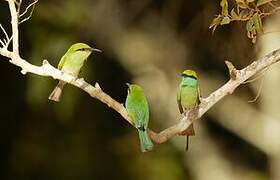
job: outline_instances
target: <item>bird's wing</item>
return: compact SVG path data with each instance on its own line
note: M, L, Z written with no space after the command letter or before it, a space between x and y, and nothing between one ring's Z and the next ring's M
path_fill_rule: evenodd
M128 114L131 120L132 120L132 124L138 129L139 128L146 128L146 127L148 123L147 119L145 119L149 116L144 112L146 111L143 111L141 106L137 106L139 107L132 107L128 109L126 110L128 110Z
M138 125L139 127L143 127L145 129L147 128L149 120L149 110L148 101L147 103L146 99L142 99L141 103L140 101L140 105L136 110L135 108L135 113L138 119Z
M136 126L136 121L135 123L136 120L135 113L133 113L133 109L127 109L128 115L130 119L132 124L134 125L132 126Z
M58 67L59 70L61 70L66 60L66 56L64 54L59 62Z
M179 110L182 115L183 112L183 108L181 104L181 87L179 87L179 90L177 92L177 102Z
M203 98L201 96L201 92L200 91L199 84L197 89L198 93L198 101L197 99L198 104L202 101L199 99Z

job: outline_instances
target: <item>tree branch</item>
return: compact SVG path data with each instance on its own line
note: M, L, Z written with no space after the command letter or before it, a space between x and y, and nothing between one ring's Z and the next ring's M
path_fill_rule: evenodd
M18 25L18 19L19 15L16 9L15 1L13 0L7 0L8 2L11 15L11 20L13 41L13 54L19 56L19 42ZM20 9L20 3L18 6L18 9Z
M214 105L224 97L227 95L232 94L236 88L251 77L259 72L264 69L279 61L280 61L280 49L277 49L264 57L260 59L255 61L246 67L241 70L236 70L232 64L227 61L226 63L229 69L229 73L231 76L230 80L225 84L214 92L210 94L207 98L204 98L199 106L197 116L192 116L188 118L187 116L183 117L178 124L172 126L162 131L158 134L150 130L150 135L154 142L159 143L157 144L163 143L172 137L178 135L189 127L192 123L194 121L199 118L205 113Z
M233 93L235 89L245 81L262 70L275 63L280 61L280 49L278 49L258 60L253 62L242 70L237 70L231 63L227 61L226 63L229 70L230 80L225 84L207 97L201 100L201 103L194 113L190 113L182 117L180 121L176 124L164 130L159 133L149 130L150 138L156 143L160 144L165 142L176 135L180 135L184 131L197 119L198 119L206 112L216 103L224 97L229 94ZM21 68L21 74L31 73L36 74L42 76L49 76L55 79L61 80L73 85L87 92L90 96L99 100L110 107L116 111L127 121L131 124L133 124L129 118L126 110L123 105L112 98L104 92L103 92L98 83L93 86L85 81L82 77L78 79L68 74L62 72L49 64L47 60L43 60L42 66L36 66L29 63L25 60L21 58L19 54L18 43L18 22L19 12L16 11L15 0L8 0L12 20L11 22L12 26L13 40L13 51L10 51L5 47L0 48L0 54L5 57L9 58L11 63Z

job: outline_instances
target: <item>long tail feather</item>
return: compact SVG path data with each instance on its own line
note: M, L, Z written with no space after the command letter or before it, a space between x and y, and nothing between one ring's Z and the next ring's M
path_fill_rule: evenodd
M195 135L195 131L193 125L192 123L184 133L186 136L186 151L188 151L189 147L189 140L190 142L189 136L194 136Z
M146 152L152 150L154 146L147 132L147 131L138 130L139 134L140 143L141 149L142 152Z
M49 98L47 99L52 100L58 102L59 102L61 97L63 88L66 83L63 81L59 81L59 82L52 92L49 96Z
M190 150L189 149L189 136L186 136L186 151Z

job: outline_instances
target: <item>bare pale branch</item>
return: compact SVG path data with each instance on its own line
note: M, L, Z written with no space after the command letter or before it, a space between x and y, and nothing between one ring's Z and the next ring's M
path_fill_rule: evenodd
M19 43L18 26L18 11L17 13L15 2L12 0L7 0L8 2L11 16L11 20L13 41L13 51L14 55L19 56Z

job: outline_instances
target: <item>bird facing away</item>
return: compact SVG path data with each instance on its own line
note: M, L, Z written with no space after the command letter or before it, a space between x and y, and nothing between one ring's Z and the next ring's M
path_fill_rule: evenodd
M186 70L182 72L182 79L177 92L177 101L180 113L188 112L192 110L198 106L200 102L200 95L198 81L196 72L192 70ZM193 124L191 124L186 131L182 133L182 134L187 136L186 145L186 150L188 150L189 136L194 136L195 134L194 127L193 129Z
M101 52L101 50L94 48L92 48L86 44L82 43L74 43L62 57L60 60L58 65L58 69L65 73L67 73L77 78L81 68L86 60L93 51ZM60 99L64 85L67 83L65 82L60 80L59 82L52 92L49 96L49 99L55 101L60 101Z
M132 122L135 127L137 128L139 135L141 150L143 152L149 151L153 149L153 144L149 136L147 131L149 119L149 106L143 90L141 87L135 84L129 85L128 83L128 93L125 104L128 115Z

